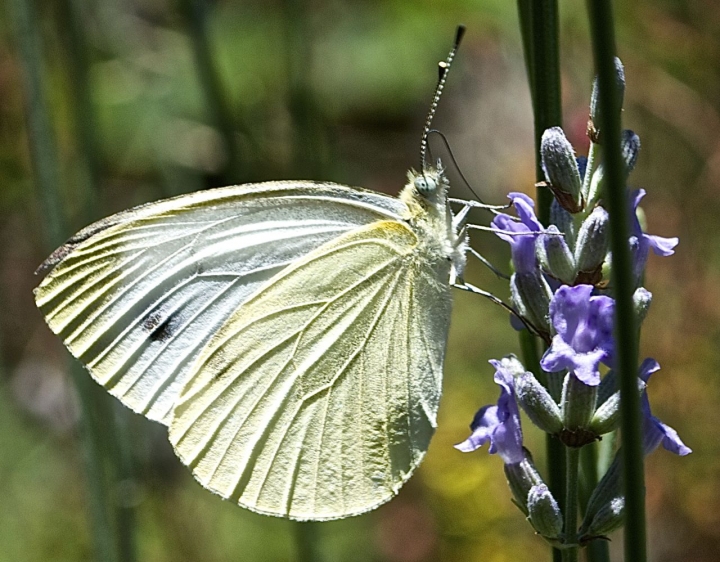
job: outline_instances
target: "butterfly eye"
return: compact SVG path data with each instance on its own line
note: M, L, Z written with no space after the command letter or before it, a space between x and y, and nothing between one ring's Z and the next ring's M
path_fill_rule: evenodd
M429 194L433 192L437 189L437 183L432 178L424 177L417 177L414 182L415 187L420 194L425 195Z

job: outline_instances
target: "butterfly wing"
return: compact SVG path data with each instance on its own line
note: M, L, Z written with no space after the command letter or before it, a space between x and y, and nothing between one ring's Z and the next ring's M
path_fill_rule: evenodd
M356 227L384 219L397 219L406 209L396 198L337 185L306 182L276 182L208 190L162 201L122 212L88 227L55 252L44 265L53 268L35 291L36 302L52 330L62 338L71 353L86 365L93 377L126 405L152 419L168 423L168 415L193 364L210 337L249 296L292 263L328 241Z
M382 221L350 232L322 246L276 277L229 317L201 354L174 409L168 433L178 455L205 487L254 511L304 520L327 520L365 512L390 499L407 480L424 455L435 427L451 304L445 264L435 268L426 257L415 233L402 222Z

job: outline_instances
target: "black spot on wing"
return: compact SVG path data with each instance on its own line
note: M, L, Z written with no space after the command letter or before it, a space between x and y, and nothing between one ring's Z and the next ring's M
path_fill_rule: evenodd
M154 311L146 317L142 324L144 330L145 330L149 333L149 337L152 341L165 342L169 340L174 334L177 323L174 315L163 317L162 311Z

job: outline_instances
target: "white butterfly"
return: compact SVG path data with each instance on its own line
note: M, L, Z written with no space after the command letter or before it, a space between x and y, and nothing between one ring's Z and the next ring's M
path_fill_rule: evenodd
M467 245L462 223L470 204L454 217L447 197L448 183L441 169L426 168L411 174L399 198L330 183L282 182L235 186L190 194L125 211L83 229L45 262L51 269L35 291L36 302L50 327L102 386L133 410L167 425L175 452L204 487L253 511L303 520L327 520L363 513L391 499L420 463L435 429L451 307L451 285L463 275Z

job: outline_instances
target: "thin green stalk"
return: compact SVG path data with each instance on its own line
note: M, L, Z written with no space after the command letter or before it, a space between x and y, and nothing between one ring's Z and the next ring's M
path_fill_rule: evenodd
M580 450L576 448L567 448L566 453L566 499L564 511L564 534L565 542L569 545L576 545L578 538L577 532L578 522L578 508L579 468ZM577 562L579 550L579 546L571 546L562 550L562 562Z
M310 79L312 74L309 70L312 65L311 51L313 36L307 12L307 3L301 0L286 0L283 4L284 41L288 90L288 105L294 130L293 155L293 173L301 177L316 179L324 177L325 160L324 155L326 149L323 145L322 116L317 109Z
M26 117L32 164L43 218L46 247L52 250L63 241L68 234L59 187L59 166L49 112L44 97L42 47L38 18L33 0L12 0L9 4L9 10L13 21L15 34L23 67L24 92L26 100ZM115 530L107 509L111 495L104 472L105 459L98 444L103 441L99 431L103 424L95 423L94 411L96 407L93 383L75 362L70 370L78 394L81 410L81 426L82 450L84 455L92 524L92 535L96 557L101 560L113 562L119 560L116 548Z
M82 9L77 0L63 0L59 3L61 31L67 51L67 67L69 71L71 92L70 99L74 117L76 134L80 151L80 164L85 168L84 181L79 183L85 186L80 195L83 201L81 223L85 225L98 218L100 191L101 155L97 122L89 76L90 67L87 44L82 16ZM118 554L118 559L128 562L135 561L134 508L123 496L120 489L131 487L134 477L129 435L120 415L115 415L117 406L113 403L113 399L105 394L93 383L85 390L95 406L100 442L94 444L103 458L109 459L106 473L112 501L106 507L115 526ZM77 377L89 378L81 368ZM77 384L86 385L78 379Z
M534 129L536 152L536 181L544 180L540 156L540 143L543 132L548 128L562 124L560 72L559 67L559 30L557 0L518 0L517 4L526 66L529 80L534 116ZM565 457L564 448L556 438L548 435L546 439L546 446L548 470L548 486L562 509L564 505ZM538 216L543 224L548 224L552 199L552 194L547 190L540 189L537 194L538 206ZM539 367L539 359L536 346L536 353L532 354L523 353L523 363L543 381L548 378ZM553 549L553 561L559 562L562 553L557 549ZM533 336L521 334L521 345L524 351L530 347L523 342L523 338Z
M64 241L67 230L62 211L62 199L58 188L59 166L49 114L44 96L42 43L40 36L38 17L33 0L11 0L8 4L8 9L13 20L15 36L23 69L23 80L27 129L31 158L45 230L44 232L48 248L54 248Z
M181 6L186 25L190 35L199 81L205 97L211 120L222 136L227 158L226 170L223 179L227 183L236 183L242 178L241 154L234 127L235 120L230 109L211 50L210 42L207 31L207 2L203 0L181 0Z
M623 476L625 499L625 526L624 533L625 559L634 562L644 562L646 558L646 542L641 414L637 381L637 336L632 298L634 285L631 256L628 243L629 223L628 199L625 187L625 168L621 153L620 101L616 86L614 58L616 54L612 5L609 0L588 0L588 7L592 44L598 78L600 114L599 128L604 158L604 198L608 207L611 232L611 247L613 262L611 282L616 303L615 320L615 341L621 344L617 346L616 369L621 397L621 428L623 443Z
M531 101L534 107L535 102L534 69L534 59L532 35L533 30L532 25L532 8L533 0L518 0L517 3L523 50L527 77L531 95Z
M82 194L83 201L83 226L100 217L94 216L98 209L101 159L100 145L95 108L92 97L89 75L90 65L81 9L77 0L61 0L58 4L60 12L60 29L66 51L67 68L69 72L70 99L81 158L85 168L86 181L82 187L86 188Z

